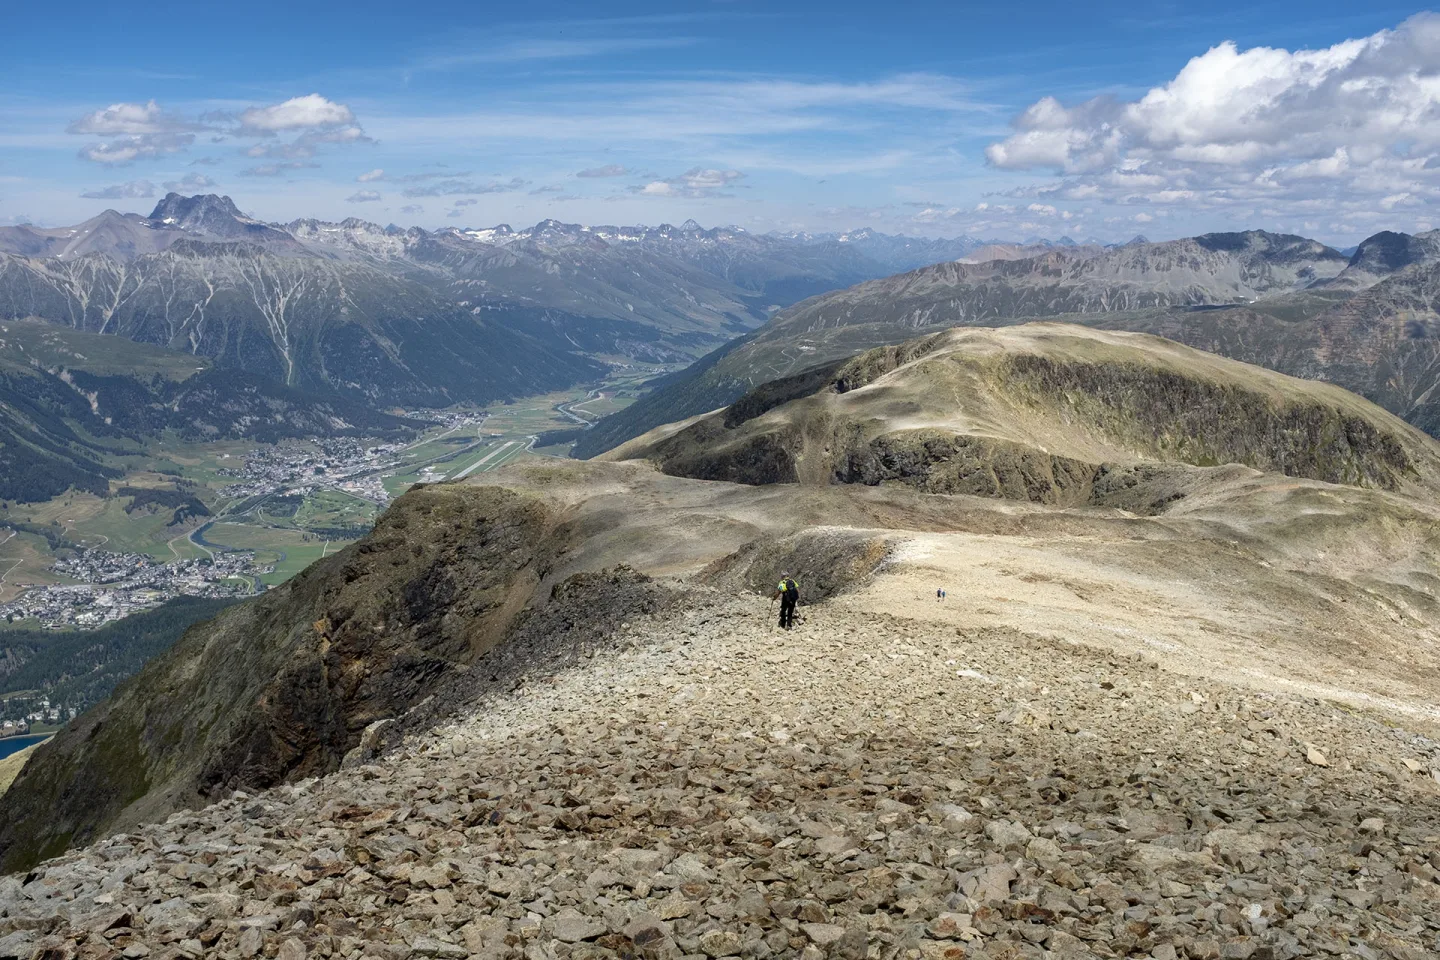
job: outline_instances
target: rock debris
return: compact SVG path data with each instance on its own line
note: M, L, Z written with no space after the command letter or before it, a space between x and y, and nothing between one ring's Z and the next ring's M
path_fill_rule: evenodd
M411 734L394 750L339 772L186 812L0 880L0 958L507 958L545 960L755 958L940 960L1149 956L1161 960L1285 960L1296 957L1420 960L1440 950L1440 754L1435 743L1372 715L1176 675L1151 662L1006 630L954 631L919 622L813 605L796 631L776 632L764 601L690 587L688 607L634 619L606 650L479 697L432 731Z

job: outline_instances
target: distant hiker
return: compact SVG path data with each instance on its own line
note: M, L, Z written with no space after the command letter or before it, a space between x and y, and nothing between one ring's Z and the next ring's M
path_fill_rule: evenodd
M945 597L945 592L943 588L938 588L936 592L937 602L942 601Z
M784 629L791 629L799 593L797 582L787 574L783 574L777 586L776 592L772 598L772 604L775 598L780 600L779 626Z

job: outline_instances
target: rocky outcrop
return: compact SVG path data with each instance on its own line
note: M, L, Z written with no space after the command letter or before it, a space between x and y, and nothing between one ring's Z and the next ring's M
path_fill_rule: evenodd
M713 585L736 587L765 596L772 595L781 576L792 576L802 587L802 596L807 604L819 602L846 592L863 583L882 567L895 545L897 536L874 531L821 527L780 538L753 541L732 554L708 566L699 576L699 581Z
M686 432L683 439L659 454L656 461L662 471L672 476L758 485L776 483L794 483L800 480L796 455L801 445L798 431L783 429L760 432L735 439L705 429ZM709 448L707 444L712 434L717 441L725 441L723 447Z
M449 674L470 664L503 640L564 546L564 531L554 510L535 498L504 490L433 487L417 489L396 502L366 539L309 568L280 588L191 629L171 651L152 662L109 700L54 737L29 762L6 795L6 816L0 828L0 867L11 871L118 829L247 789L333 771L371 723L395 717L424 698Z
M890 433L847 449L840 454L832 474L835 482L874 485L889 481L898 481L930 493L969 495L1055 505L1073 505L1087 502L1099 465L1050 454L1018 443L926 430Z

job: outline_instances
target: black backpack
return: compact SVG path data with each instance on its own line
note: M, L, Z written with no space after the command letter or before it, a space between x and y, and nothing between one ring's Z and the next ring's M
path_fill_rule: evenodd
M793 579L788 578L783 582L785 587L784 594L786 599L792 602L798 600L798 587Z

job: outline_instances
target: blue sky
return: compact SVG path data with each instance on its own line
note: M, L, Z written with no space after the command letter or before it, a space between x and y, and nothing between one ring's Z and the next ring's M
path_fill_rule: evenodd
M529 224L546 217L589 223L729 222L754 230L836 230L868 225L892 232L996 238L1169 236L1248 227L1291 230L1346 244L1381 228L1430 229L1440 186L1440 18L1408 5L1317 2L1172 4L1100 3L957 4L713 2L676 7L651 3L261 3L240 6L185 3L28 5L7 15L6 69L0 79L0 222L74 223L107 207L145 213L165 191L229 193L245 211L266 219L355 217L423 226Z

